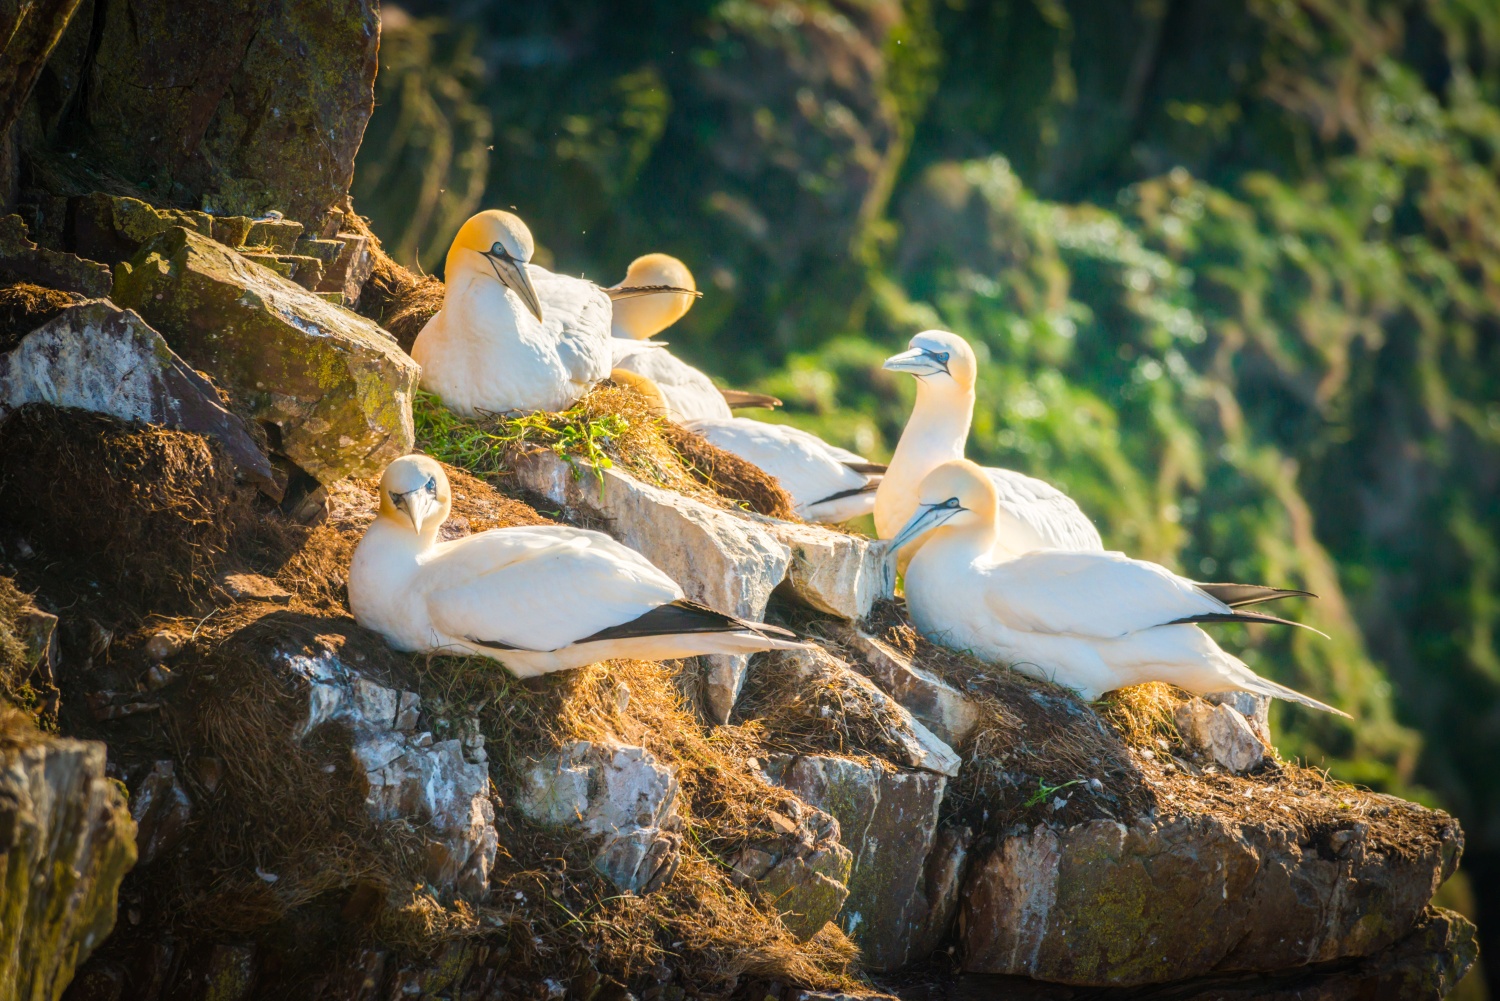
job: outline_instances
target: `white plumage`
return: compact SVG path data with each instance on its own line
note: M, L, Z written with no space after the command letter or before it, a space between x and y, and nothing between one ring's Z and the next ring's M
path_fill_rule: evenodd
M924 331L911 339L908 350L887 360L884 368L911 373L918 379L916 403L881 484L874 508L878 537L891 539L915 512L917 490L923 478L943 461L962 458L972 419L977 364L971 348L961 337L944 331ZM997 491L999 528L997 545L1012 556L1040 548L1102 552L1103 544L1097 529L1071 498L1046 482L1008 469L985 468Z
M666 405L668 417L680 423L702 419L730 420L733 415L725 397L706 374L672 355L663 343L646 340L628 340L617 336L611 339L613 367L651 379L659 388Z
M741 418L688 421L686 426L718 447L736 455L776 478L792 499L797 515L807 521L838 523L872 512L881 476L871 470L882 468L868 463L862 456L832 445L802 429Z
M644 557L601 533L559 526L500 528L444 543L435 540L450 507L450 487L440 464L424 456L406 456L390 464L381 481L381 511L358 545L351 563L348 587L350 607L360 624L380 633L397 649L483 656L497 660L522 678L617 658L670 659L706 654L735 654L803 647L784 629L740 620L685 600L681 587Z
M438 395L449 409L469 417L481 412L564 410L610 373L611 303L605 291L591 282L553 273L530 263L532 237L519 217L491 210L472 217L458 233L448 254L444 307L421 329L411 354L422 367L421 386Z
M1292 624L1269 616L1236 610L1192 582L1156 565L1117 553L1040 550L1012 556L996 545L996 496L992 480L974 463L960 459L941 463L920 485L917 511L894 539L899 544L924 538L905 571L905 594L914 627L932 641L1074 690L1087 701L1108 691L1153 680L1170 683L1196 693L1239 690L1290 700L1333 713L1336 709L1254 674L1242 661L1223 650L1194 621L1235 621Z

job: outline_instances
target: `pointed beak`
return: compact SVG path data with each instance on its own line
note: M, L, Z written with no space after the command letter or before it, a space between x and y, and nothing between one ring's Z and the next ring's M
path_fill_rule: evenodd
M941 505L923 505L889 543L888 553L895 554L912 541L943 524L963 509Z
M397 505L408 514L416 533L420 536L424 528L438 511L439 503L434 495L423 489L417 489L403 496Z
M499 281L514 292L538 321L542 321L542 308L538 297L524 264L507 255L486 251L482 254L490 263Z
M919 376L936 374L949 371L946 362L940 361L929 352L920 348L913 348L886 359L882 367L887 370L910 373Z

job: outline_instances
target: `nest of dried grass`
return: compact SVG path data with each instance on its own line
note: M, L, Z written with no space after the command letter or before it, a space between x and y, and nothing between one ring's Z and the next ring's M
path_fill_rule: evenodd
M434 277L415 274L399 264L387 254L365 219L354 212L351 203L346 202L342 229L365 236L372 259L372 270L355 308L360 314L375 321L394 335L401 348L409 353L418 334L427 321L442 307L445 291L444 283Z
M214 440L199 435L156 427L134 426L105 415L29 403L11 414L0 429L0 502L13 529L52 558L82 565L101 582L135 593L142 601L171 604L202 589L251 517L253 492L236 483L233 463Z
M756 467L671 423L657 412L653 403L634 389L605 382L596 387L565 412L461 418L444 408L434 395L419 392L414 408L418 447L444 461L482 475L506 474L513 467L517 455L539 448L550 448L577 465L582 476L588 467L609 468L617 465L638 479L722 507L743 507L759 514L795 520L790 499L774 479Z
M686 821L681 867L665 888L646 897L622 896L589 869L590 844L564 831L542 830L507 810L506 859L492 876L500 902L522 898L502 923L526 930L513 941L509 961L543 970L563 956L587 956L597 974L626 986L655 975L668 960L678 982L704 997L726 992L743 976L768 977L815 987L852 987L855 949L832 924L809 943L797 943L768 906L732 884L725 861L748 844L777 837L771 815L793 812L788 793L764 782L746 763L760 745L754 729L724 727L709 733L689 709L685 693L697 680L669 665L622 661L521 682L486 661L434 659L421 667L424 703L442 714L477 713L491 754L491 774L498 788L513 788L534 759L574 740L618 739L644 745L663 762L675 766L681 790L678 809Z
M86 301L84 295L58 290L23 282L0 287L0 352L9 352L29 333L47 322L70 305Z
M34 719L40 714L45 696L38 687L37 652L28 638L27 616L36 610L31 597L19 588L8 578L0 576L0 706L8 705L28 714ZM44 687L51 691L50 682L41 681ZM52 726L50 719L45 725Z

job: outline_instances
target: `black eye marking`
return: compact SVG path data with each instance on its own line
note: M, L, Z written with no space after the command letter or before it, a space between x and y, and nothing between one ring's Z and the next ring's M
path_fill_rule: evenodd
M958 497L952 497L943 503L943 507L951 509L956 509L961 505Z
M928 352L937 362L946 365L950 357L950 353L945 351L946 352Z
M429 477L424 487L427 492L435 495L436 491L436 482L435 477Z
M509 260L513 258L498 240L492 246L490 250L490 255L500 257Z

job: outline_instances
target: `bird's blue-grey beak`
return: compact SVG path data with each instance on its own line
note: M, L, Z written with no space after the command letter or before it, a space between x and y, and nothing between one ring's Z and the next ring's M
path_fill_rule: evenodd
M921 348L912 348L887 359L882 366L885 370L904 372L919 376L931 375L949 372L947 354L940 354Z
M498 279L502 284L516 293L526 307L540 323L542 319L542 310L539 298L531 281L525 264L503 250L480 251L490 263Z
M936 504L921 505L914 515L890 542L888 552L892 554L898 553L904 546L930 531L942 525L964 509L950 501Z
M410 519L417 534L421 535L424 527L440 507L435 491L424 486L398 495L393 494L392 499L395 506L406 513Z

